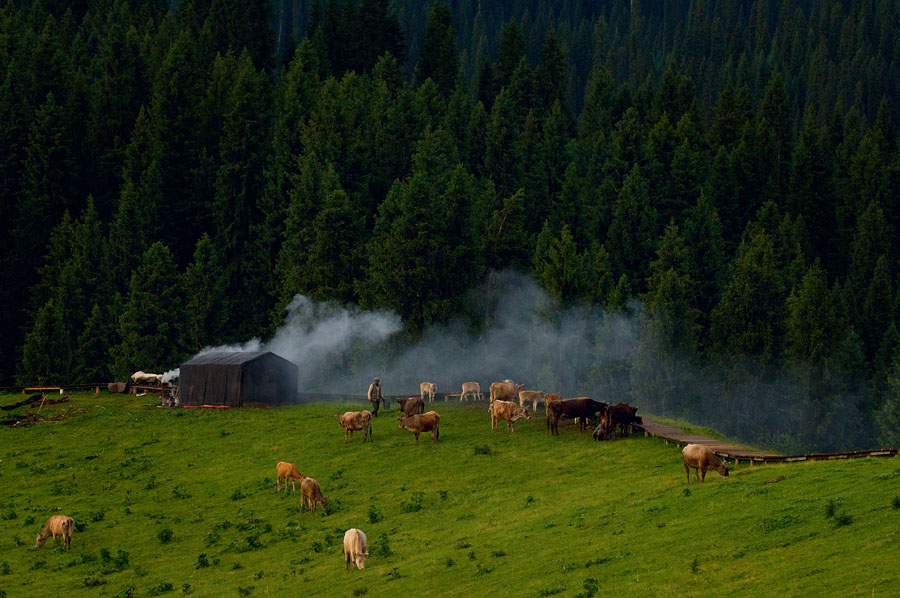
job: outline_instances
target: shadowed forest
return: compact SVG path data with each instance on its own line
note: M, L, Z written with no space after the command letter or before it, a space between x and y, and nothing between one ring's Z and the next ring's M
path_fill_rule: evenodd
M629 400L646 410L692 419L736 436L785 450L869 447L900 442L900 245L900 136L900 5L887 0L560 1L426 2L373 0L197 2L90 0L52 2L7 0L0 10L0 348L0 384L123 380L130 372L169 370L205 347L276 337L298 296L314 302L395 313L403 325L384 351L399 350L449 325L476 336L496 325L499 281L522 275L546 295L529 317L558 328L572 311L585 310L605 322L627 321L635 336L624 353L591 362L571 391ZM597 326L591 352L615 343L610 327ZM534 382L565 380L564 373L549 370Z

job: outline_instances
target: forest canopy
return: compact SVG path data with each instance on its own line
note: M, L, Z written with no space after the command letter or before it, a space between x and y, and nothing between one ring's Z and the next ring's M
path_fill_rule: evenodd
M202 348L274 336L295 296L399 313L407 338L416 340L427 328L461 318L475 330L488 324L469 298L487 275L509 270L525 274L563 306L584 305L633 318L639 329L638 356L602 379L659 414L716 418L683 384L686 367L704 378L704 393L723 396L721 407L741 413L750 395L775 419L797 417L804 425L767 434L761 423L754 439L791 447L857 447L900 443L900 281L898 277L900 4L886 0L561 1L427 2L374 0L278 1L7 0L0 10L0 245L0 384L100 382L121 379L134 370L170 370Z

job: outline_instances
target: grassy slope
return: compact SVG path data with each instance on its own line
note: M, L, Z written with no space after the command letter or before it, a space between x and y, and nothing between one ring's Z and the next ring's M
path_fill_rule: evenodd
M414 446L412 435L395 427L396 408L374 421L374 442L363 444L359 435L347 446L333 413L357 406L314 404L267 410L164 410L132 396L78 394L71 403L90 410L64 421L0 431L0 589L8 596L116 596L131 584L137 597L151 595L171 584L173 590L159 595L181 595L187 583L192 596L394 596L415 594L434 596L591 596L666 596L770 595L890 596L900 587L900 511L891 504L900 493L900 461L886 458L741 468L725 479L712 472L706 484L686 486L678 450L656 439L634 438L600 444L567 425L556 438L547 437L542 416L518 423L516 433L491 432L486 409L435 404L442 417L441 440ZM318 479L329 502L329 514L299 512L299 496L274 492L274 463L292 460L304 474ZM59 512L72 515L81 526L69 553L57 548L32 549L34 538L48 515ZM370 555L365 571L345 572L341 554L343 530L358 526L368 534ZM127 551L128 563L121 571L101 557L106 550L112 558ZM171 529L173 540L163 545L158 534ZM62 405L44 410L54 414L73 407ZM774 484L764 483L779 474L790 478ZM7 405L22 397L6 395L0 401ZM475 447L490 447L491 454L476 454ZM829 501L838 517L827 517ZM202 553L210 565L198 568Z

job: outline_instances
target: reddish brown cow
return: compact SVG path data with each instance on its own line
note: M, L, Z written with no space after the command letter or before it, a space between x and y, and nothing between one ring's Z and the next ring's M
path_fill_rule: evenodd
M515 421L523 417L530 420L530 415L527 408L517 405L510 401L497 400L490 404L491 426L492 430L497 429L497 422L502 419L507 421L507 429L514 432L514 425Z
M295 465L288 462L278 462L276 466L276 486L278 491L281 491L280 483L283 478L285 482L285 492L287 487L287 481L290 480L292 485L292 491L296 491L295 483L298 481L302 481L303 477Z
M317 504L321 504L324 508L326 500L322 493L319 483L314 478L304 477L301 482L301 510L306 503L310 511L315 512Z
M422 398L413 396L415 397L402 398L397 398L396 401L400 406L402 413L407 416L424 413L424 402Z
M490 388L490 395L489 397L491 404L496 400L514 401L520 391L524 388L524 384L516 384L511 381L506 381L502 382L492 382Z
M371 412L367 410L362 411L348 412L335 415L345 432L345 443L349 442L352 438L353 432L361 429L364 433L364 443L372 433L372 429L371 422L372 416Z
M587 420L599 413L604 414L608 406L608 403L595 401L587 397L578 397L580 398L549 401L546 404L546 410L547 426L550 432L554 435L558 435L558 423L560 418L564 416L572 418L580 418L579 423L580 430L584 430L587 424Z
M728 477L728 467L714 453L712 449L706 446L697 444L687 444L682 451L683 460L688 484L690 483L690 469L694 468L696 477L701 483L705 481L705 475L708 470L716 470L722 477Z
M596 440L606 440L614 437L617 429L621 430L621 436L625 437L629 434L634 424L642 425L642 417L636 415L637 407L630 406L626 403L620 403L616 405L608 407L605 414L601 417L600 422L594 431L593 436Z
M414 433L416 445L418 445L419 437L422 432L432 431L432 435L431 442L435 442L439 436L439 423L440 417L438 413L434 411L430 411L426 413L409 416L401 416L399 419L401 429L406 429Z

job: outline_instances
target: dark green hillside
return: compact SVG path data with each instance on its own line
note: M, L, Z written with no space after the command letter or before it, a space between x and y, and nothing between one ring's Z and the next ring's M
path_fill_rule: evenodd
M599 358L612 333L578 354L561 351L530 374L550 391L616 395L659 413L717 427L728 434L786 449L859 448L900 444L900 195L900 63L900 6L890 0L825 0L412 2L406 0L232 1L92 0L46 3L8 0L0 12L0 384L57 384L120 381L134 371L169 371L205 347L271 341L296 312L297 301L313 301L312 312L335 305L394 313L404 328L371 350L385 362L445 327L488 335L502 315L492 310L500 279L515 271L540 285L549 307L519 327L557 326L567 308L628 320L617 354ZM337 370L360 363L357 357L313 356Z
M771 595L773 587L792 595L888 596L898 584L898 464L895 458L740 468L725 479L712 473L705 484L686 485L678 451L657 440L638 437L600 444L566 425L558 437L547 437L541 417L519 421L515 434L491 431L484 407L435 403L442 416L441 440L414 446L412 435L395 427L394 410L374 421L374 442L346 444L332 413L356 405L319 403L267 410L171 410L155 408L138 398L82 394L44 414L70 413L69 419L22 428L0 428L0 474L4 490L0 506L0 587L6 596L238 595L391 596L421 593L437 596L570 596ZM276 493L273 467L278 460L289 460L319 481L329 504L324 513L300 512L298 495ZM45 519L56 512L72 515L78 524L71 550L30 548ZM356 526L368 533L370 554L364 571L345 572L340 550L343 530Z

